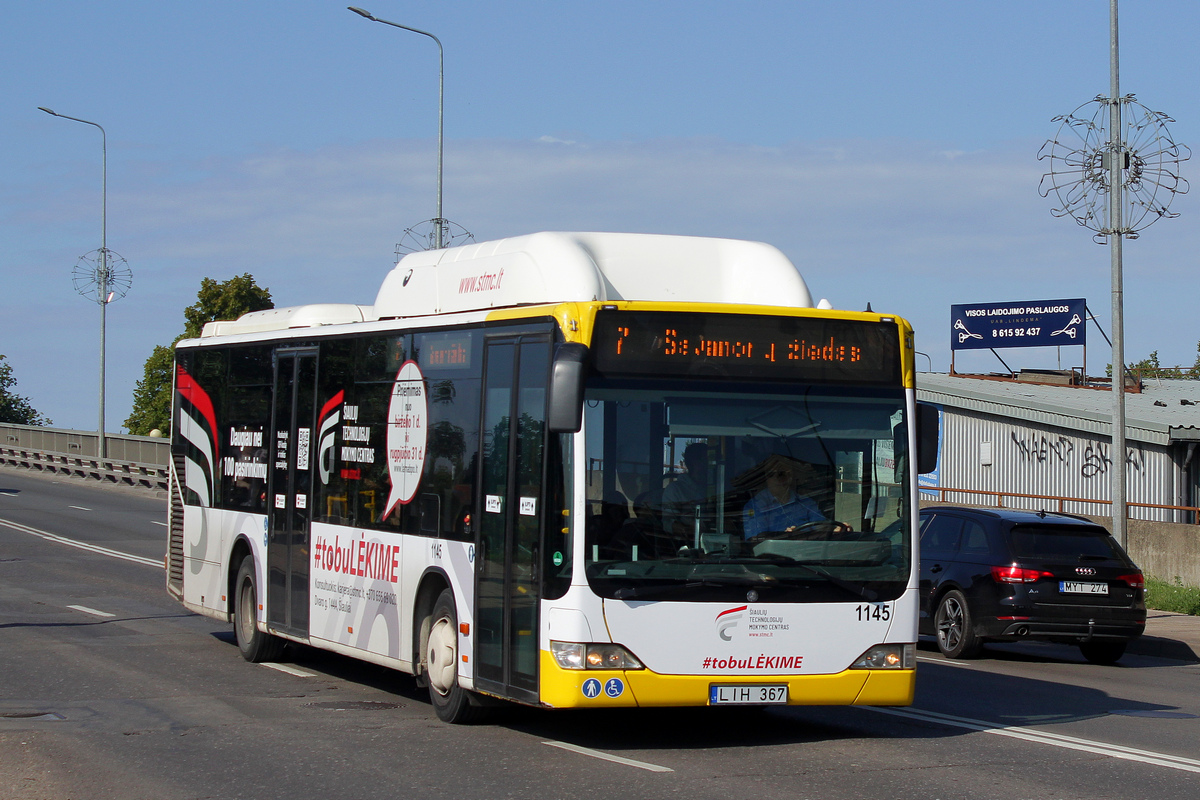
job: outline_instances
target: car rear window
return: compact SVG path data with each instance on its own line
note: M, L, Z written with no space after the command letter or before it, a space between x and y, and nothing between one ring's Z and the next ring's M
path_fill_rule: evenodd
M960 555L964 557L989 557L999 555L995 545L984 526L977 522L967 520L964 524L960 547Z
M1074 560L1083 557L1123 560L1115 549L1115 542L1105 529L1074 526L1026 525L1013 527L1010 532L1010 539L1014 556L1021 558L1068 558Z
M921 534L920 545L924 555L950 556L957 552L963 520L950 514L934 514L924 527Z

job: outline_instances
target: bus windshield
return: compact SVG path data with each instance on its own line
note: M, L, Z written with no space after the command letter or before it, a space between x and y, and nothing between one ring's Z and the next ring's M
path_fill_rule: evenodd
M608 599L779 602L879 602L897 599L908 583L912 553L906 491L908 466L904 395L900 389L770 383L708 382L691 379L604 379L593 375L585 395L586 506L586 575L593 590Z

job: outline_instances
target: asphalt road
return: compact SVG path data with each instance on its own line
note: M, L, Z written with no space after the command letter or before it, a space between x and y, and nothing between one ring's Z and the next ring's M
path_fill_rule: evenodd
M920 650L917 702L909 709L789 708L766 711L722 709L563 713L512 707L484 726L447 726L436 719L424 695L406 675L306 648L288 649L288 662L271 667L243 662L227 625L188 613L165 593L161 562L165 538L165 501L130 491L104 490L0 468L0 798L400 798L830 798L1194 798L1200 781L1200 665L1132 654L1114 668L1086 664L1073 648L1045 645L991 646L977 662L947 662L928 643Z

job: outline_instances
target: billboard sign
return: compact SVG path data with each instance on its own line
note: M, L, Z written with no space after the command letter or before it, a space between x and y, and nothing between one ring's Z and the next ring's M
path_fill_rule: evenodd
M1084 299L1058 300L979 304L960 304L951 306L951 350L957 350L1074 345L1084 345L1086 341L1086 305Z

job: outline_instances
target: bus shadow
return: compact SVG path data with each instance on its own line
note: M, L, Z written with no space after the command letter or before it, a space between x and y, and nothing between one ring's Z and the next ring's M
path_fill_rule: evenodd
M940 723L929 714L945 714L999 728L1054 725L1111 716L1186 717L1177 707L1120 698L1100 690L1077 685L922 661L918 668L918 688L912 709L898 708L894 714L846 706L801 706L740 708L542 709L497 701L478 724L502 727L530 736L615 753L744 748L869 739L943 739L973 732L963 727ZM315 648L289 643L280 661L379 692L434 718L427 690L406 673ZM1070 663L1069 659L1040 658L1018 653L1000 660L1016 662ZM212 632L213 637L232 647L237 647L232 631Z
M551 711L524 709L508 711L494 723L531 735L610 752L723 749L870 739L939 739L964 735L976 729L939 722L935 715L942 714L997 728L1032 727L1060 724L1112 716L1180 718L1193 716L1171 706L1122 698L1097 689L1045 680L924 663L919 666L917 698L911 709L876 709L832 706L796 706L750 709L709 708Z
M399 698L411 700L416 704L429 704L427 690L417 685L414 676L390 668L359 660L355 658L293 642L288 642L278 662L314 671L326 676L365 687ZM236 650L237 646L235 633L228 629L211 632L212 637Z
M493 722L528 735L608 752L679 750L700 750L787 745L832 741L861 737L860 733L839 725L837 721L795 714L799 707L775 709L700 708L602 709L549 711L527 708L502 709Z
M918 668L918 682L914 707L938 713L973 718L998 727L1023 727L1059 724L1113 716L1192 717L1175 706L1123 698L1070 680L1072 673L1059 672L1055 679L1042 679L994 672L984 668L964 668L961 662L936 663L922 662ZM997 649L994 661L1015 664L1076 665L1094 675L1120 668L1080 663L1055 653L1052 649L1044 654L1018 650L1010 651Z
M988 642L984 644L979 656L973 659L957 661L953 663L965 664L995 662L1008 663L1055 664L1074 664L1086 669L1136 669L1161 668L1161 664L1145 661L1132 649L1116 663L1111 665L1096 665L1087 661L1077 646L1063 643L1045 642L1029 640L1017 642ZM918 642L918 651L939 654L935 639L923 637Z

